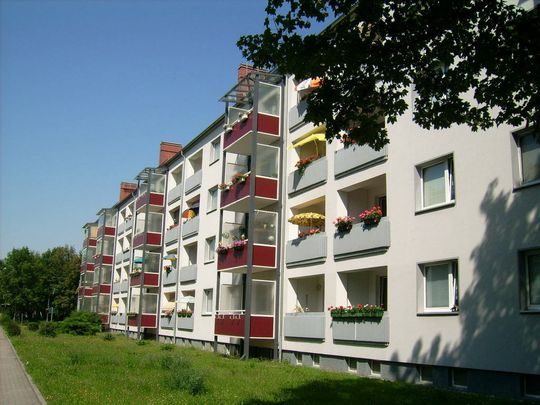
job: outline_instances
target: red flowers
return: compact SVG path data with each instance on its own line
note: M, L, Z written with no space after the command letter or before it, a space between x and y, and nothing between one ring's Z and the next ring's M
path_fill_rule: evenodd
M299 160L295 165L295 167L297 167L300 174L303 174L307 166L314 161L320 158L316 155L312 155L305 158Z
M357 304L355 307L351 306L344 307L344 306L335 307L331 306L328 309L333 319L334 318L345 318L349 317L358 318L379 318L383 316L385 310L383 305L367 304Z
M381 207L377 206L375 206L370 209L363 211L359 216L360 220L364 223L365 226L368 226L377 225L380 221L383 215Z
M298 235L299 238L304 238L302 237L310 236L315 234L320 233L320 229L318 228L312 228L307 231L303 232L299 232Z

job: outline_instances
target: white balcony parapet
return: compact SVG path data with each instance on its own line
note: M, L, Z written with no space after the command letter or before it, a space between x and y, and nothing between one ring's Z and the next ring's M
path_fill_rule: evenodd
M169 205L179 200L181 196L182 190L182 184L180 183L174 187L170 190L167 197L168 205Z
M368 146L351 145L351 146L342 149L335 152L334 169L335 177L339 178L340 177L345 176L351 173L365 169L386 160L388 156L388 151L386 146L379 151L376 151Z
M185 188L184 193L187 194L191 193L193 191L201 186L202 178L202 170L198 170L200 171L195 172L192 176L188 177L185 182Z
M196 281L197 279L197 264L193 264L191 265L182 267L180 270L180 282L187 282Z
M309 236L288 241L286 247L286 263L288 267L291 267L318 263L326 261L327 251L327 238L325 233L320 233Z
M175 228L170 229L165 232L165 244L168 245L173 243L177 241L178 239L179 230L178 227L173 227Z
M297 170L289 174L288 183L288 193L293 194L308 190L318 186L326 182L327 178L327 157L322 157L312 162L307 166L302 174Z
M305 312L303 313L286 313L284 319L284 333L285 337L295 338L314 339L323 340L325 336L325 312Z
M387 217L383 217L377 226L366 227L361 223L354 224L350 232L346 233L334 233L334 256L336 260L385 252L390 246L390 223Z
M197 216L187 221L182 224L182 238L184 239L193 236L197 235L199 231L199 217Z
M382 318L334 318L332 321L332 331L334 340L338 340L356 342L376 343L383 344L389 343L389 317L386 311Z

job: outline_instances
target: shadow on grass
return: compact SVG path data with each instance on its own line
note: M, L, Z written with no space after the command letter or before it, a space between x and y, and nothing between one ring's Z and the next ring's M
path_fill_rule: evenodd
M460 403L475 404L507 404L509 399L495 399L483 396L461 393L424 386L413 385L404 383L389 382L364 378L357 379L316 381L308 382L299 386L281 389L272 400L251 399L242 403L251 405L260 404L382 404L435 404L439 405Z

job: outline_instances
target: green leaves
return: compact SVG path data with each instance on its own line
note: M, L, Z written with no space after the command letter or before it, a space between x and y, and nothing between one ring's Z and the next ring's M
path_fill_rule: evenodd
M384 123L394 123L408 108L409 92L414 96L413 119L422 128L447 128L455 124L467 125L474 131L502 124L519 125L539 125L540 85L540 21L538 8L528 13L503 1L479 0L444 1L440 0L330 0L324 1L290 0L268 0L267 15L263 34L242 36L237 43L244 56L258 67L277 68L281 73L293 75L299 80L311 77L323 77L323 87L308 96L306 120L315 124L325 123L329 141L347 133L360 144L367 144L379 150L388 140ZM326 21L338 19L318 35L305 33L314 21Z

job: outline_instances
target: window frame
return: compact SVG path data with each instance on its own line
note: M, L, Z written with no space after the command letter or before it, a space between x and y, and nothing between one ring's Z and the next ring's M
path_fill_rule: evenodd
M442 157L417 166L417 169L419 177L419 198L418 211L430 210L455 204L455 168L453 154ZM445 163L444 175L445 189L445 201L427 206L425 205L424 196L424 171L429 168L440 164Z
M213 288L208 288L210 289L203 289L203 298L201 315L204 316L210 316L213 314L214 306L213 299L214 301ZM208 305L210 302L210 312L208 312Z
M221 137L219 137L210 142L210 165L220 160L221 156L222 147L221 146ZM217 146L217 154L216 151L216 144Z
M417 284L418 304L418 315L459 315L459 268L457 259L446 259L446 260L427 262L419 264L419 283ZM448 303L449 303L448 307L427 307L427 275L430 267L446 265L447 282Z
M530 299L530 287L529 268L529 264L528 257L540 255L540 248L535 248L522 251L521 254L522 263L520 268L522 275L522 287L521 285L522 294L524 294L523 305L522 311L529 312L533 312L537 313L540 312L540 304L531 304Z
M208 189L207 200L207 213L210 213L217 210L218 206L218 186L214 186ZM211 204L211 200L213 203L215 204Z
M205 255L204 262L207 263L211 263L215 261L216 251L215 253L216 245L216 239L215 235L205 239ZM213 241L213 248L211 248L211 243L209 243L209 241Z
M523 165L523 161L522 148L521 143L522 139L528 136L535 136L534 131L528 129L524 131L520 131L514 134L515 142L517 150L517 163L519 179L518 178L519 187L526 187L532 185L540 184L540 176L539 178L527 181L524 181ZM540 149L540 143L538 140L537 143Z

